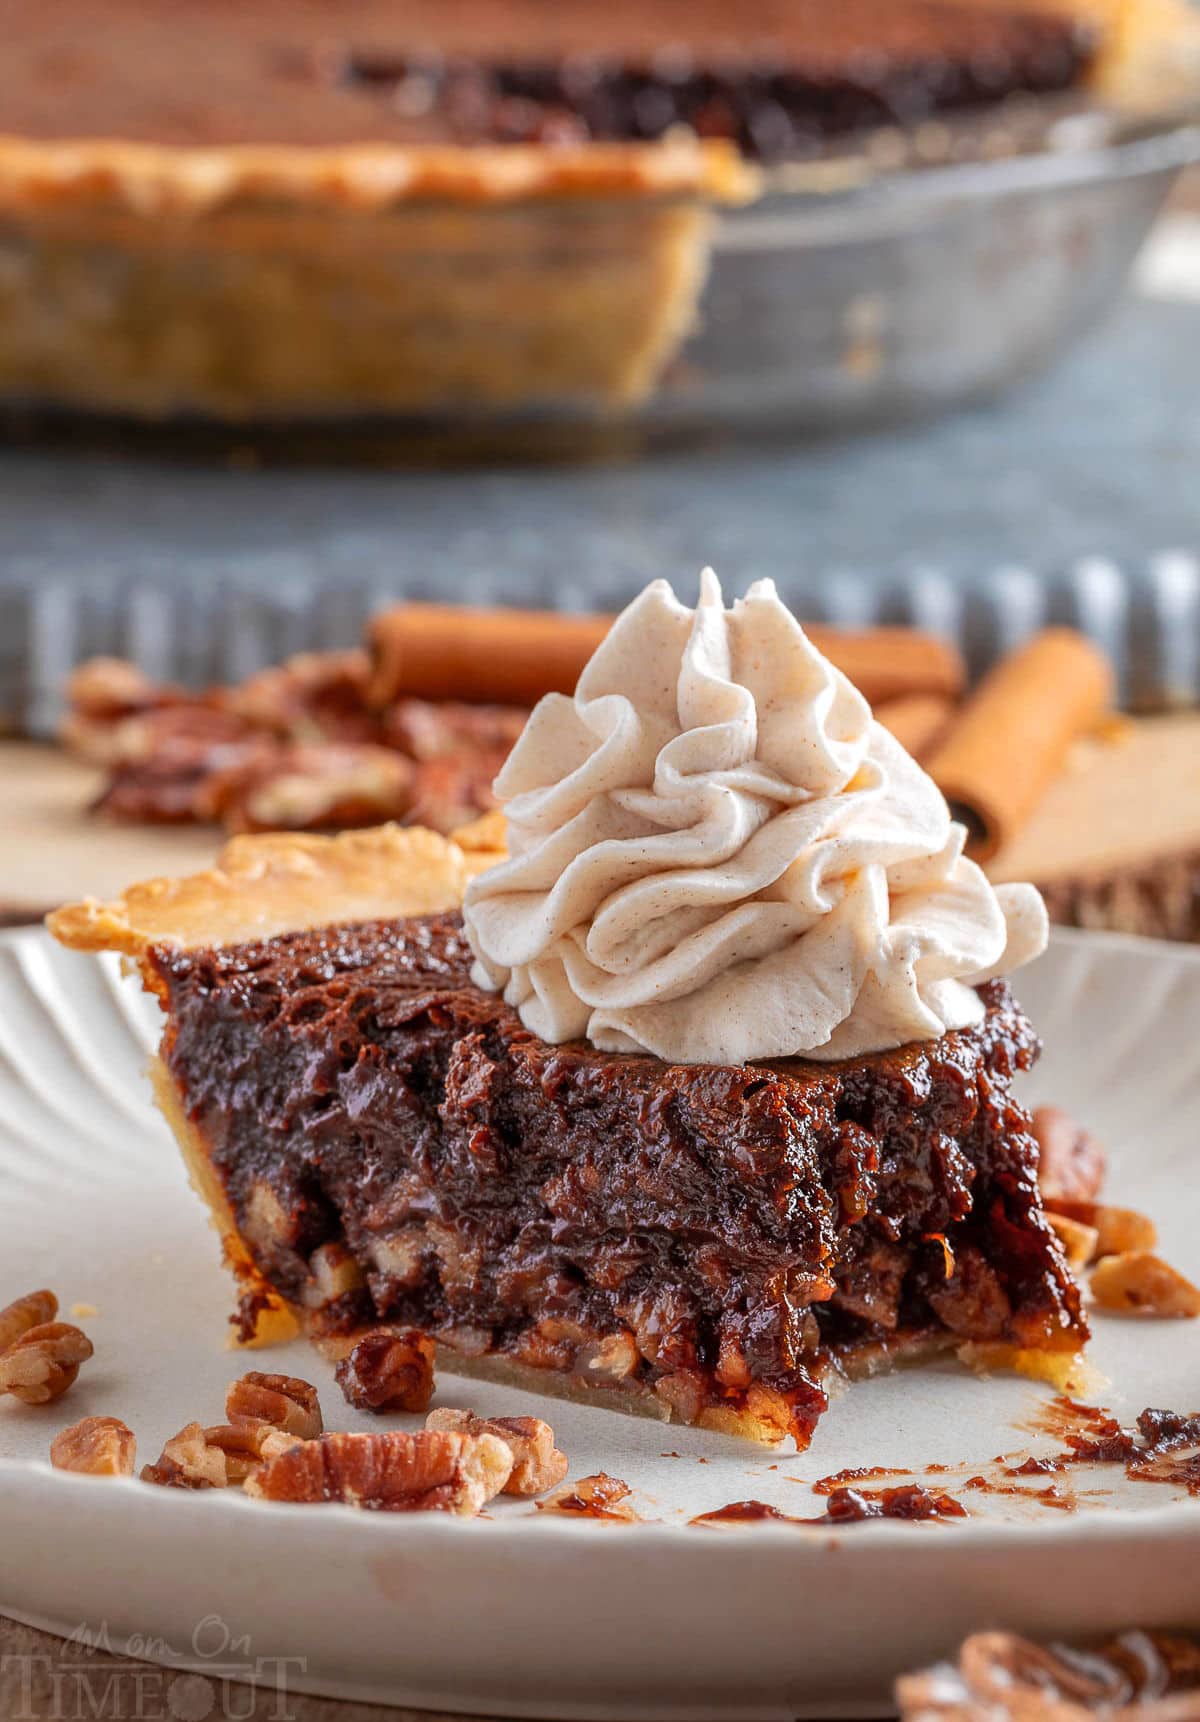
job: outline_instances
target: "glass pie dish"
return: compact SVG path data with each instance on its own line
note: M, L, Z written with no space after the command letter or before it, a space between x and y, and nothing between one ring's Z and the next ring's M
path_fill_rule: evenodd
M119 145L83 173L72 145L28 165L6 148L0 171L0 406L40 415L259 428L508 439L612 432L665 433L716 426L843 429L946 406L1007 384L1047 363L1112 304L1178 170L1200 158L1200 104L1189 95L1164 112L1118 119L1096 107L1036 101L969 121L875 134L851 151L755 174L729 153L685 148L658 179L612 171L600 190L546 177L481 195L437 180L393 198L377 161L365 160L314 202L260 161L237 188L164 174L154 152Z
M643 410L648 423L776 424L814 430L843 430L939 409L997 390L1048 365L1111 309L1180 169L1200 159L1200 123L1179 115L1106 128L1081 114L1064 116L1039 148L1002 158L910 166L876 177L867 161L842 164L845 182L813 172L787 176L757 204L721 217L697 328ZM946 133L925 139L926 146L947 147Z

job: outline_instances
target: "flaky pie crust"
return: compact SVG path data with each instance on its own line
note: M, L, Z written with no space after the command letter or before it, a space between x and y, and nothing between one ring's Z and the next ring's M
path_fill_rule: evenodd
M0 132L0 208L50 210L82 206L124 209L140 214L175 213L194 215L232 208L296 207L313 210L374 212L418 201L505 205L529 199L655 199L689 197L736 203L753 197L759 178L731 143L682 136L654 143L579 144L570 146L357 144L333 148L289 145L201 147L146 144L107 139L32 140Z
M494 848L495 825L478 834L480 823L464 829L465 846L426 829L389 824L330 837L298 833L238 836L223 847L212 869L179 878L160 877L133 884L116 899L105 903L90 897L47 915L47 928L61 944L80 951L111 951L137 959L154 947L211 948L236 945L323 926L427 914L458 907L470 877L503 856Z

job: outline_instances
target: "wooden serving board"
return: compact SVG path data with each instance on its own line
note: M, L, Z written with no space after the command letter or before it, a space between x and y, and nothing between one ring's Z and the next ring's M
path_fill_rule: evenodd
M1057 920L1179 938L1200 937L1200 713L1122 722L1111 738L1081 746L1024 831L988 867L993 879L1029 879L1044 889ZM0 840L0 921L32 920L59 903L87 895L113 896L134 879L187 872L210 866L224 838L217 828L119 825L90 816L87 810L99 787L99 774L49 745L0 742L0 804L3 808L3 836Z
M35 919L60 903L88 895L113 896L134 879L193 871L210 866L224 835L215 827L163 827L119 825L92 817L87 810L100 787L99 773L69 758L53 745L7 741L0 746L0 920L9 924Z
M1080 745L1024 830L988 865L994 880L1030 880L1042 889L1053 919L1060 923L1186 941L1200 941L1200 714L1188 713L1120 722L1111 735Z

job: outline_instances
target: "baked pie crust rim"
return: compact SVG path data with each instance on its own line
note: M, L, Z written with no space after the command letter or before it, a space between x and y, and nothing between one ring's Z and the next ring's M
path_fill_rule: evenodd
M191 216L233 208L299 208L371 213L418 202L497 206L546 199L646 200L699 199L733 203L751 200L761 179L730 142L681 136L657 142L584 143L577 145L417 145L361 143L329 147L286 145L173 146L90 138L41 140L0 133L0 209L48 212L86 207L123 209L141 215L172 213Z
M501 827L487 818L462 829L462 843L423 828L389 824L327 836L295 832L235 836L222 847L212 867L197 873L139 881L108 902L90 897L55 910L46 917L47 930L64 946L82 952L109 951L140 960L155 946L191 949L230 947L333 925L417 916L459 907L469 878L504 857L494 844Z

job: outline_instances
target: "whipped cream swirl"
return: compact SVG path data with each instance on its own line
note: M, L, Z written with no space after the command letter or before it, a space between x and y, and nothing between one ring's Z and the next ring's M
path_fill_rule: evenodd
M620 617L581 675L574 698L553 694L541 700L495 784L506 813L510 858L473 880L464 905L477 985L503 992L531 1031L552 1044L585 1038L604 1050L643 1051L672 1062L726 1064L797 1056L834 1061L975 1025L985 1012L974 986L1038 956L1048 937L1044 905L1031 885L994 886L963 854L965 836L933 782L877 721L859 692L817 651L766 580L726 611L715 575L706 570L695 612L678 602L666 581L655 581Z

